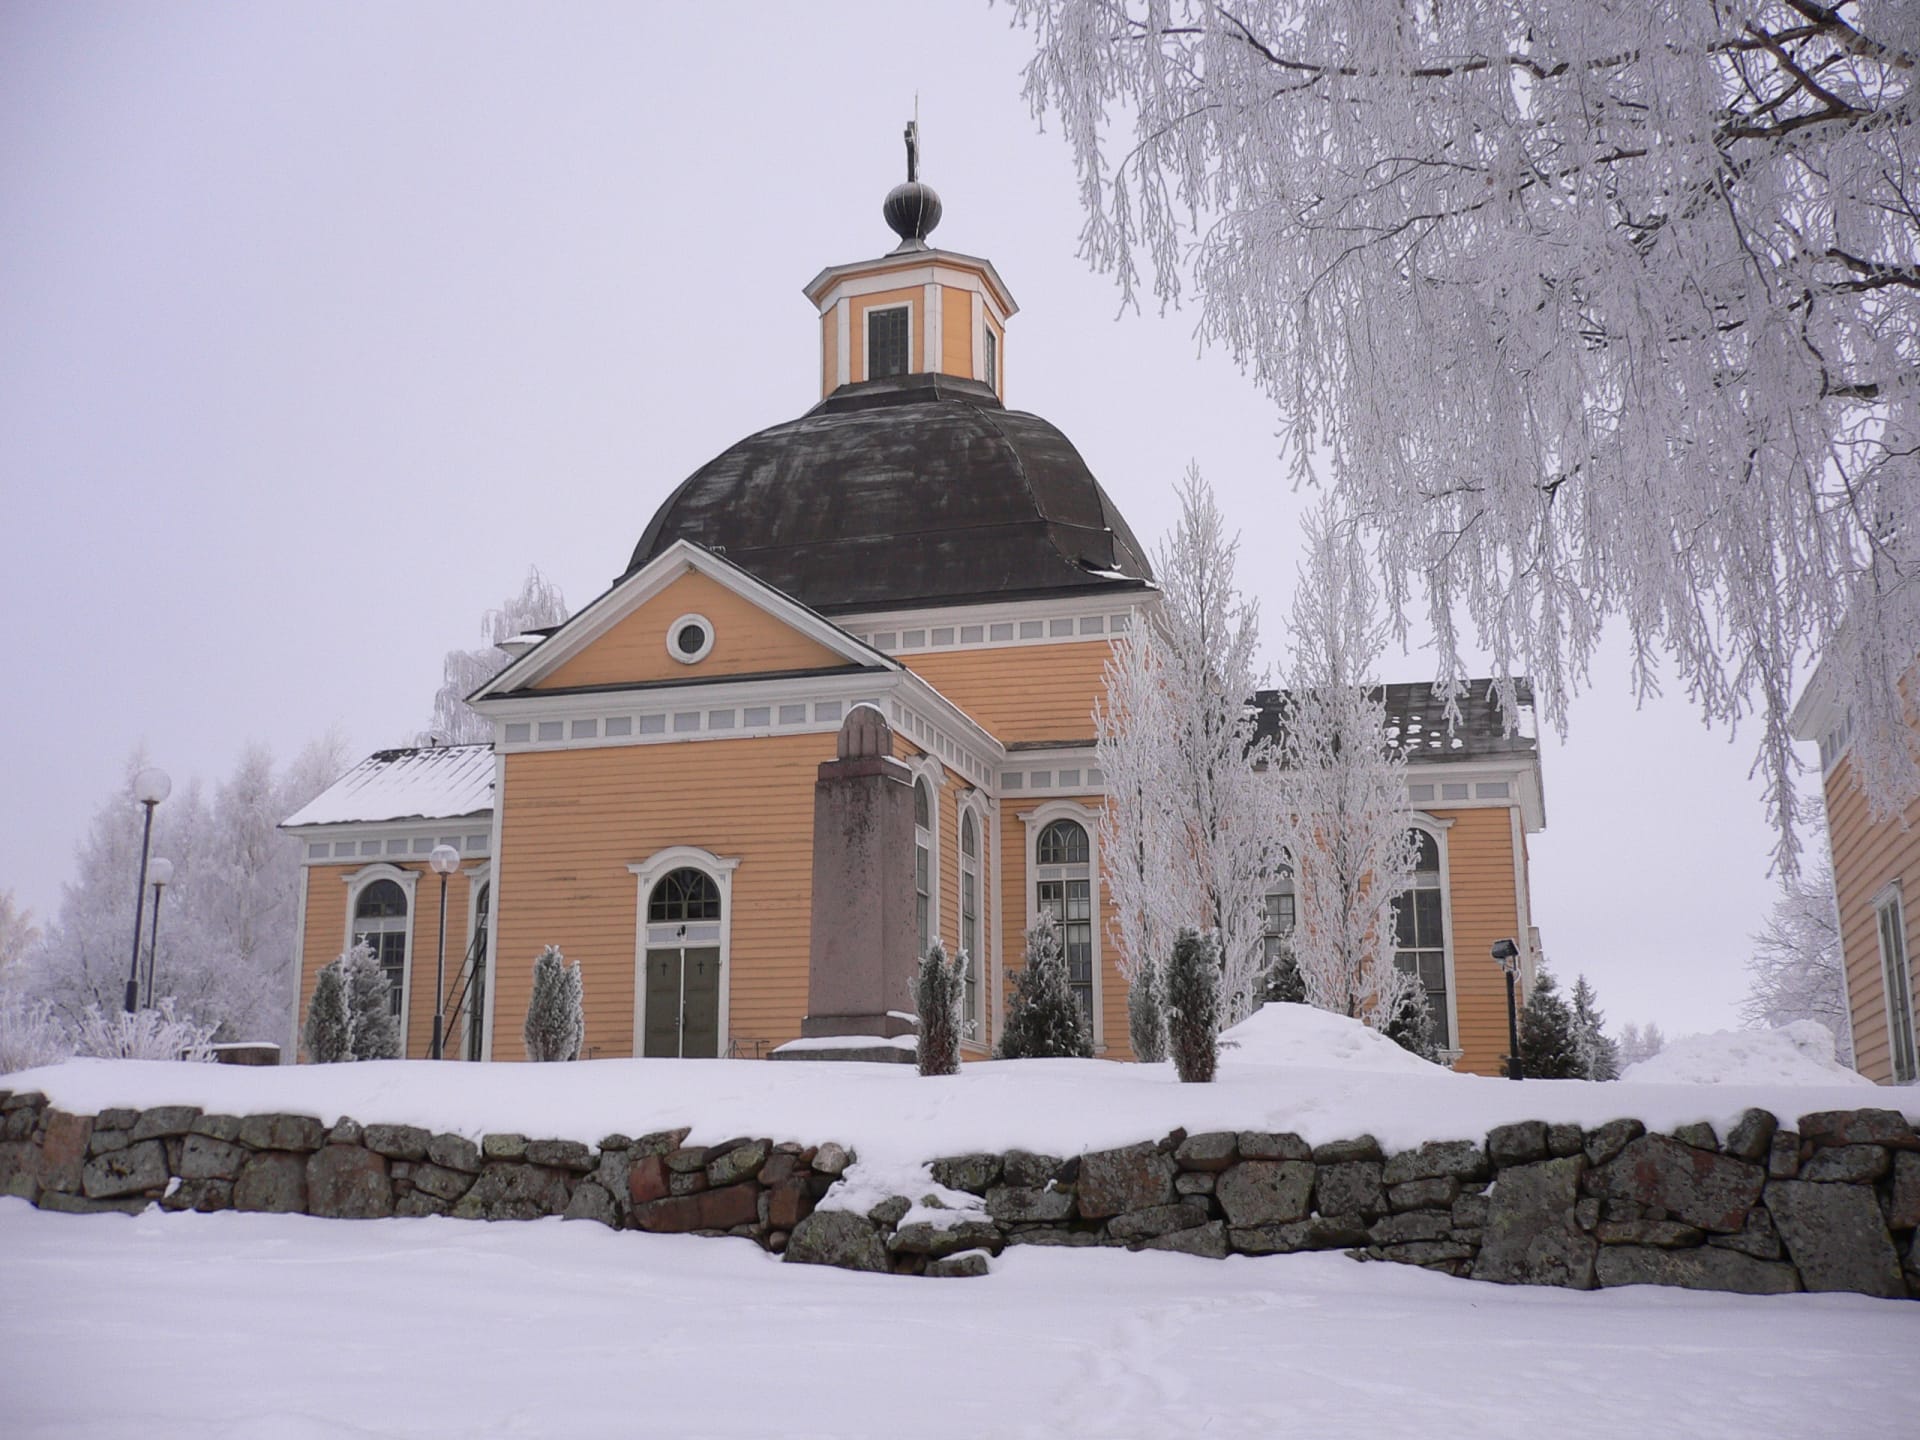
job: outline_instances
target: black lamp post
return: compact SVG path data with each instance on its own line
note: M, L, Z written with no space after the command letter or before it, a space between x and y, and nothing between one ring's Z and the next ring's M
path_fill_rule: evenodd
M148 873L152 891L152 917L149 935L145 983L145 1002L148 1007L153 1006L157 948L157 938L162 895L173 876L173 864L165 857L154 857L150 863Z
M1510 1053L1508 1061L1508 1079L1519 1080L1524 1079L1524 1065L1521 1053L1517 1015L1516 982L1519 966L1519 951L1515 941L1509 938L1495 942L1491 948L1492 958L1502 965L1505 976L1510 1042Z
M435 1005L431 1039L430 1058L436 1060L443 1058L444 1000L444 977L447 879L460 865L459 851L451 845L442 844L435 847L429 857L429 865L440 878L439 936L436 969Z
M145 810L139 873L136 888L136 911L129 974L124 997L124 1010L133 1014L138 1008L140 957L140 943L154 808L170 794L171 782L165 771L149 766L134 776L133 797Z

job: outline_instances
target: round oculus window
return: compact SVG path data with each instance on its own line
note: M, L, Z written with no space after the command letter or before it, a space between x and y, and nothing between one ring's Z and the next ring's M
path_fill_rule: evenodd
M710 653L714 640L713 625L704 615L688 614L677 618L667 631L667 650L674 659L685 664L696 663Z

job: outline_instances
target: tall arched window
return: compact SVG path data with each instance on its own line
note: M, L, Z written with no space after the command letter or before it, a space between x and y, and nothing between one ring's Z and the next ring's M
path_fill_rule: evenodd
M392 879L378 879L361 889L355 903L353 931L355 943L367 944L381 963L390 987L390 1013L401 1017L406 964L408 920L408 898L402 887Z
M1441 1048L1453 1047L1448 1021L1448 1008L1444 902L1439 845L1433 834L1417 828L1411 832L1419 848L1412 883L1395 904L1396 934L1395 962L1402 971L1417 976L1426 992L1433 1018L1435 1040Z
M915 834L914 871L916 932L919 954L924 957L932 944L932 822L930 789L925 778L915 780L913 797Z
M1046 825L1036 841L1036 909L1053 917L1059 928L1071 986L1081 1006L1090 1034L1093 1030L1093 937L1090 850L1089 834L1083 825L1071 819L1057 819Z
M960 917L959 944L967 959L965 980L964 1009L966 1032L972 1039L981 1035L981 988L982 960L980 942L980 865L978 829L973 811L968 810L961 814L959 843L960 859Z

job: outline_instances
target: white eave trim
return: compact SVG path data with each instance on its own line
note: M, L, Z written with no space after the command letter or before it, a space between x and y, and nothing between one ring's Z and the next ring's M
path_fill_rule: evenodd
M1020 309L991 261L962 253L930 248L827 267L803 287L803 293L824 313L833 298L832 292L838 283L851 285L869 277L878 282L873 289L909 288L916 283L936 283L971 290L982 283L999 311L1002 323Z

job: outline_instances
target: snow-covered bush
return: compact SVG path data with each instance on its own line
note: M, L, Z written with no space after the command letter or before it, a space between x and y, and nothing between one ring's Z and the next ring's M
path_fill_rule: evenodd
M958 1073L960 1062L960 1029L968 956L964 951L950 962L942 943L936 939L920 962L916 976L915 993L919 1024L917 1057L919 1073L931 1077Z
M1425 1060L1439 1062L1439 1052L1434 1031L1434 1017L1425 987L1417 982L1401 986L1394 1009L1381 1030L1403 1048Z
M1305 984L1290 937L1285 937L1270 961L1264 979L1263 1002L1307 1004Z
M352 1055L355 1060L399 1059L403 1051L399 1022L394 1013L392 989L384 968L369 945L358 943L335 962L341 964L347 993Z
M1050 917L1043 915L1026 932L1024 969L1016 976L997 1053L1001 1059L1076 1057L1092 1058L1093 1042L1079 1004L1072 990L1059 936Z
M1565 1079L1586 1078L1572 1009L1558 991L1556 982L1550 972L1540 969L1522 1012L1520 1023L1521 1050L1526 1078Z
M1164 972L1156 956L1147 958L1135 966L1127 998L1130 1042L1138 1061L1145 1063L1157 1063L1167 1059L1167 1026Z
M130 1013L115 1011L104 1014L96 1007L88 1007L75 1034L76 1053L89 1057L204 1062L213 1061L211 1043L215 1028L175 1014L175 999L165 996L153 1007Z
M542 1062L571 1061L577 1057L584 1037L583 983L578 964L568 965L558 947L549 944L535 961L531 994L523 1033L529 1060Z
M74 1053L75 1041L70 1029L57 1015L50 1004L37 998L0 989L0 1075L61 1061Z
M1167 970L1167 1017L1169 1048L1180 1080L1185 1083L1209 1083L1215 1078L1218 1058L1220 959L1219 944L1212 934L1183 926L1176 937Z
M342 963L338 959L320 970L302 1031L302 1042L312 1063L339 1063L353 1060L351 1019L349 1011L347 986Z

